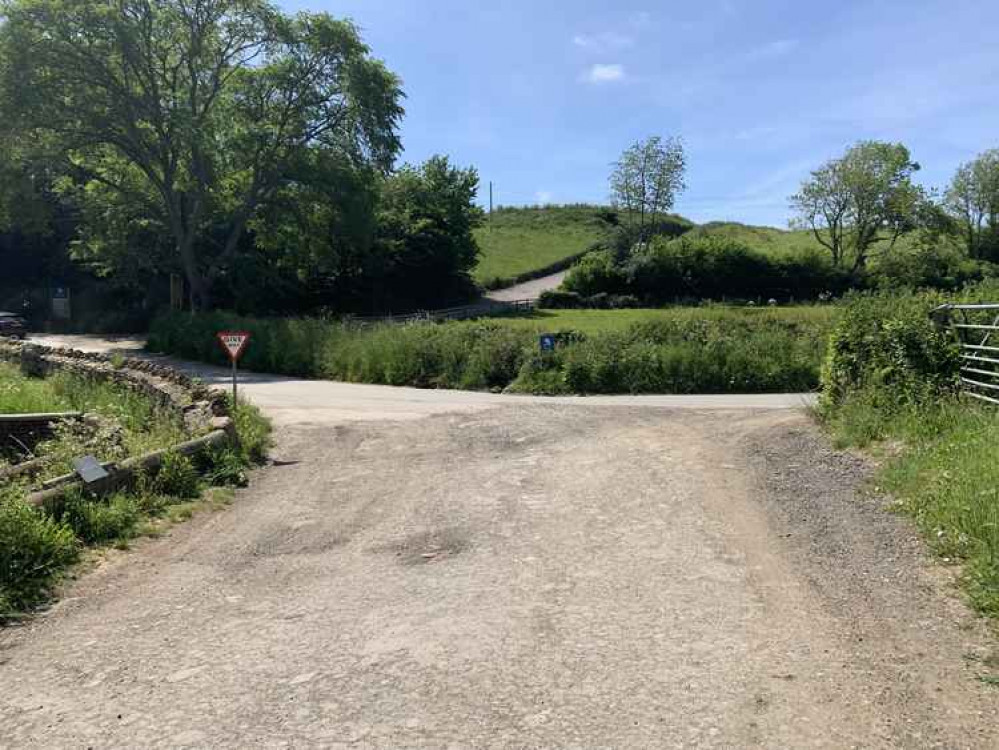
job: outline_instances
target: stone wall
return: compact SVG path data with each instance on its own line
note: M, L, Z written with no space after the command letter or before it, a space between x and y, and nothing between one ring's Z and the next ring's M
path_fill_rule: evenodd
M183 419L189 440L170 448L127 459L117 465L105 465L111 477L99 487L88 486L87 490L101 494L126 486L142 473L155 473L162 464L165 455L172 452L189 456L238 441L224 394L214 391L172 368L137 358L119 358L67 349L52 348L21 342L0 340L0 360L15 364L28 374L42 376L65 372L77 377L92 378L137 391L149 398L160 407L173 411ZM40 507L57 501L72 487L83 486L77 475L67 475L45 482L45 489L29 494L26 501Z
M106 382L112 382L143 394L159 406L176 412L183 418L188 432L193 435L211 427L212 418L228 416L227 403L222 393L214 391L172 368L147 360L132 358L122 359L102 354L86 353L75 350L45 347L20 341L0 340L0 359L17 365L28 373L43 376L62 371L80 377L97 379Z

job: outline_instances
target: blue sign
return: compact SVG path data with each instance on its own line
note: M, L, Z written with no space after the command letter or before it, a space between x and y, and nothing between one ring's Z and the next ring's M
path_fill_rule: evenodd
M555 334L540 334L540 347L542 351L555 351L557 340Z

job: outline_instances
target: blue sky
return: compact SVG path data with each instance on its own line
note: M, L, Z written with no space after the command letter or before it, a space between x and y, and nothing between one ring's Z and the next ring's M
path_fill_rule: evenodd
M675 209L697 221L729 220L786 227L788 197L811 169L859 139L901 140L923 166L919 179L928 186L944 186L956 166L986 148L999 147L999 3L994 0L742 0L621 2L504 0L490 4L457 0L282 0L286 10L322 10L355 20L374 53L404 80L407 113L402 130L406 161L418 162L435 153L447 153L460 164L477 166L484 186L492 179L497 203L508 205L543 202L607 202L609 166L625 146L650 134L682 136L688 149L688 187Z

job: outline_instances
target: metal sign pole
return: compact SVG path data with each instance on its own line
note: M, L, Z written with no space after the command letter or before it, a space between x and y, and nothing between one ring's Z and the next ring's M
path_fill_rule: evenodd
M236 408L237 404L237 383L238 379L237 372L237 358L232 356L232 381L233 403L233 408Z

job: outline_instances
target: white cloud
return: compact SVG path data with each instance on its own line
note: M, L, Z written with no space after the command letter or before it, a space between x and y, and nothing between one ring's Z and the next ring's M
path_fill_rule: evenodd
M629 22L631 26L639 29L643 29L649 25L652 21L652 14L646 11L633 12L629 17Z
M552 203L553 196L552 192L545 190L540 190L535 193L535 199L538 204L545 205Z
M784 39L770 42L752 50L747 55L748 59L753 60L770 59L780 57L790 53L799 46L799 40L795 39Z
M579 34L573 37L573 44L581 48L598 52L613 51L633 47L636 41L630 36L612 31L606 31L594 34Z
M620 81L626 77L624 66L620 64L593 64L583 76L583 80L592 84L601 84Z

